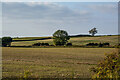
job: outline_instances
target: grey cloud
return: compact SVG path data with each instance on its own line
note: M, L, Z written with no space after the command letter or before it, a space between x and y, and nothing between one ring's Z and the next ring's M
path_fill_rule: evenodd
M86 5L85 3L85 8L79 9L80 6L80 8L83 6L79 5L78 10L75 10L71 8L67 7L54 3L49 3L45 4L37 3L32 4L30 3L3 3L3 35L20 36L39 36L48 35L52 35L53 32L58 29L64 29L71 33L69 34L83 33L87 33L89 28L93 28L92 27L97 25L100 24L99 26L105 27L107 26L111 26L113 25L109 25L110 20L112 24L113 21L111 21L115 18L111 17L110 18L111 14L110 12L110 16L109 16L105 16L109 14L102 15L97 13L97 9L98 11L103 8L105 8L101 6L94 8L95 7L90 7L91 5L94 6L99 6L95 4L90 4ZM105 24L105 19L107 20L108 24ZM109 12L107 11L106 11L107 13ZM97 16L97 17L95 16L96 14ZM96 20L100 19L99 20L99 21ZM112 10L114 9L113 7ZM107 18L109 17L109 19ZM103 19L104 17L104 21Z
M46 4L48 5L43 4L31 6L24 3L14 3L8 4L4 3L3 6L3 17L15 18L22 19L34 19L32 18L37 19L59 19L57 20L62 19L60 20L64 19L68 19L81 18L79 19L83 18L83 15L86 14L85 16L87 16L86 12L80 11L82 12L77 12L73 11L66 7L61 6L54 4Z

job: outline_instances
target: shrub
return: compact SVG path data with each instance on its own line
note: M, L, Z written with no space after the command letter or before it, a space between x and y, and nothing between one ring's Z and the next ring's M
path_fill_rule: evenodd
M44 43L44 46L49 46L49 44L48 43Z
M31 46L49 46L49 43L35 43Z
M111 45L108 43L98 43L100 44L96 43L89 43L85 45L88 46L94 46L103 47L107 46L107 47Z
M24 73L24 74L23 78L27 79L28 78L31 76L31 72L29 70L25 70Z
M41 46L49 46L49 44L47 43L41 43Z
M67 46L72 46L72 43L67 43L66 47Z
M35 43L31 46L40 46L42 44L40 43Z
M2 37L2 46L4 47L11 46L12 38L10 37Z
M32 72L29 70L24 70L24 72L19 74L21 75L20 78L16 79L17 80L33 80L31 79L32 75Z
M103 47L103 44L101 43L99 43L99 47Z
M87 46L98 46L98 43L89 43L87 44L85 45Z
M119 79L120 80L120 52L115 52L117 53L113 53L105 56L107 57L104 58L104 60L97 64L97 67L90 68L92 69L90 70L94 72L94 75L91 77L94 79L98 79L99 78L100 79L105 78L114 80L112 79Z
M111 44L107 43L103 43L104 46L109 46Z

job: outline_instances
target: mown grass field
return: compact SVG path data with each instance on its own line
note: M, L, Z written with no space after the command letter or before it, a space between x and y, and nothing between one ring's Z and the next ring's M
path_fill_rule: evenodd
M91 42L98 43L102 42L101 43L107 42L111 43L109 44L113 46L118 44L118 36L106 36L98 37L100 36L96 37L76 37L70 38L69 42L70 42L74 45L85 45ZM40 40L30 41L26 41L12 42L12 46L30 46L35 43L40 42L46 42L50 44L53 44L53 40L51 39L48 39L44 40ZM25 40L28 39L26 40L35 39L40 39L44 37L29 37L27 38L18 38L17 40ZM16 40L16 39L17 38L13 39L14 40Z
M92 74L89 70L91 67L96 66L97 62L103 59L105 55L103 54L107 53L111 53L116 49L114 48L21 48L3 47L2 50L2 63L3 61L2 68L3 78L8 77L13 77L11 78L23 76L24 69L25 70L31 70L29 71L33 74L29 77L34 78L90 78Z

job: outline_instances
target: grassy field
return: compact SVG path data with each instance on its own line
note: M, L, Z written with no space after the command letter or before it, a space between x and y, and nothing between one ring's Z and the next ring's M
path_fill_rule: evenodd
M103 36L101 37L75 37L70 39L69 42L72 42L73 45L86 45L88 43L93 42L100 43L101 41L101 43L105 42L109 42L111 46L112 45L117 45L118 43L118 36ZM49 39L45 40L40 40L30 41L26 41L12 42L12 46L30 46L35 43L40 42L46 42L50 44L53 44L53 40L52 39ZM17 40L22 40L25 39L23 40L28 39L26 40L35 39L41 39L41 37L28 37L26 38L18 38ZM13 39L14 40L16 40L16 39L17 38Z
M14 48L6 47L8 48L3 47L2 49L2 53L3 71L3 78L8 77L18 77L23 76L24 70L31 70L29 71L33 74L29 77L34 78L87 78L91 77L92 73L88 70L92 67L95 66L98 62L104 58L104 53L111 53L116 49L112 48ZM88 39L86 38L85 38L86 40ZM72 39L75 40L77 39Z

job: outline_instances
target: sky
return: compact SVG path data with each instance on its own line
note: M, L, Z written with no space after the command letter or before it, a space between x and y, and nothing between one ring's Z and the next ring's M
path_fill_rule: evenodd
M39 2L37 1L44 2L118 2L120 0L0 0L3 2L30 2L32 1L37 2L35 1Z
M116 2L2 2L2 36L23 37L21 36L52 36L53 33L57 30L64 30L68 32L70 34L68 35L89 34L88 31L93 28L97 28L98 32L98 35L106 34L107 35L118 34L118 3Z

